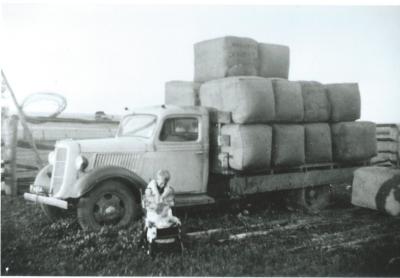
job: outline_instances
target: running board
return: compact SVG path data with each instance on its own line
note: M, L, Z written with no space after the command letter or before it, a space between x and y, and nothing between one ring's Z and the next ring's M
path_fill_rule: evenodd
M175 195L175 207L182 207L191 206L202 205L211 204L215 203L215 199L205 194L179 194Z

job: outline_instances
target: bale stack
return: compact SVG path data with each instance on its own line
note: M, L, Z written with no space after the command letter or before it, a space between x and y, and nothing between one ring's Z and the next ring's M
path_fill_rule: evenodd
M195 57L195 67L194 82L185 84L191 89L181 93L200 97L198 103L184 97L182 101L170 101L172 94L179 95L181 91L177 89L171 93L171 83L166 84L166 98L169 104L195 104L231 113L231 123L223 125L219 133L212 130L211 137L222 136L230 140L224 140L224 144L217 146L218 139L211 138L211 164L220 161L214 157L219 151L227 154L230 168L240 171L259 171L267 169L300 167L306 164L337 163L349 163L367 161L376 154L375 124L368 122L356 122L360 117L360 95L358 85L353 83L329 84L325 85L314 81L288 81L290 54L288 46L260 43L248 38L224 37L197 43L194 47ZM199 89L192 84L200 84ZM211 165L213 169L219 169Z

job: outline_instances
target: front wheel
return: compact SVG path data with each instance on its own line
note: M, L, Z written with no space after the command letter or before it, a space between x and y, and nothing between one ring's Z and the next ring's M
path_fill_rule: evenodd
M98 230L103 226L117 227L120 228L125 227L133 222L139 215L139 207L134 195L126 185L118 181L110 180L101 183L79 200L77 211L78 219L81 226L84 230Z

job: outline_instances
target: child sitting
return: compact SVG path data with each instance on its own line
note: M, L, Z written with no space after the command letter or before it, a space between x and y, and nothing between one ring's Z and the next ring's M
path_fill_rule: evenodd
M174 189L167 183L170 179L170 173L166 170L158 170L156 180L151 180L146 189L143 200L143 206L146 212L145 219L145 226L147 230L147 239L150 244L157 236L157 229L161 229L170 227L181 224L179 219L172 215L172 210L171 208L174 204Z

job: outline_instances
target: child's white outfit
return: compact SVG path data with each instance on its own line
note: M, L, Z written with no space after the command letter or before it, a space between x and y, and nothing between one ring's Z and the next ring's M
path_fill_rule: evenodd
M147 229L147 239L150 243L156 238L157 234L157 229L161 229L170 227L176 225L181 225L180 220L176 217L172 215L172 210L171 208L174 204L174 191L171 186L167 185L163 188L159 188L156 181L152 180L148 185L145 192L143 200L143 206L146 211L145 220L145 226Z

